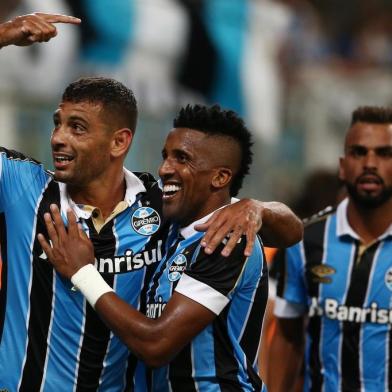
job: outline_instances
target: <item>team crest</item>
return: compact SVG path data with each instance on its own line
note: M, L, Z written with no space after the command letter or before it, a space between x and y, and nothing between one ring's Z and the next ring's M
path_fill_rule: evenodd
M172 261L169 267L168 272L168 279L173 282L179 280L182 274L186 268L186 264L187 260L185 256L182 254L178 254Z
M161 224L161 220L159 214L153 208L149 207L141 207L136 210L131 217L131 221L133 229L138 233L145 236L149 236L157 232Z
M392 267L390 268L389 268L385 275L385 283L387 287L391 292L392 290Z

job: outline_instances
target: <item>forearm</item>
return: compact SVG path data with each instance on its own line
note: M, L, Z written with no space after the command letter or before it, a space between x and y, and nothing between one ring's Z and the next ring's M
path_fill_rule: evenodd
M267 371L268 389L269 392L288 392L293 391L299 379L302 363L303 353L303 349L300 347L289 343L280 338L273 339L270 350L270 354Z
M10 45L11 43L7 34L6 33L8 29L10 22L7 22L0 24L0 49L3 47Z
M164 320L158 319L156 320L148 318L121 299L114 293L109 293L102 296L96 303L95 309L103 321L114 334L139 358L144 361L147 365L154 367L161 366L169 362L176 352L167 335L169 329Z
M289 207L282 203L278 202L263 202L263 218L262 216L263 223L260 234L263 241L264 245L272 247L288 247L300 241L303 235L303 226L301 221L292 211Z
M300 375L304 356L304 343L303 332L297 328L293 328L295 332L288 333L283 330L278 320L275 333L272 339L269 354L270 354L267 371L268 389L269 392L288 392L296 390L295 388L300 379Z
M185 296L175 292L168 303L161 309L161 313L157 319L148 318L117 296L104 280L96 269L91 264L80 269L71 278L73 284L79 289L107 326L141 359L148 365L154 367L165 365L195 336L208 324L215 318L215 314L203 306Z
M164 317L154 320L147 317L124 301L114 293L113 289L106 283L100 274L91 263L79 269L72 275L71 280L75 288L79 290L109 328L140 358L153 367L158 357L165 359L167 355L172 354L167 350L172 347L166 340L166 335L168 331ZM68 263L66 274L70 268L70 263Z

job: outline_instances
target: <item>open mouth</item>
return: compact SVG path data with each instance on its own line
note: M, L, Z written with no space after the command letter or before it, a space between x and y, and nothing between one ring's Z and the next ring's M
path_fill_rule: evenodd
M375 190L382 186L382 179L375 175L363 175L358 179L357 183L359 187L365 190L370 191Z
M53 156L53 158L54 164L56 168L62 168L66 166L75 159L73 158L75 157L68 155L57 154Z
M182 189L181 186L180 186L176 184L169 184L163 186L163 199L167 199L166 200L174 197L177 193L179 191Z

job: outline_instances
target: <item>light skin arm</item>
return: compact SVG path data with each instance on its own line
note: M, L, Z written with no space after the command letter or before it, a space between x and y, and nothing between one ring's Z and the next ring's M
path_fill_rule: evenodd
M231 253L240 237L245 233L247 240L247 245L244 252L246 256L250 255L252 251L257 233L259 233L265 246L282 248L291 246L298 242L302 239L303 231L303 226L301 220L293 213L289 207L282 203L278 202L263 202L252 199L243 199L215 212L207 222L201 225L197 225L195 228L200 231L207 231L201 243L207 254L211 254L222 241L229 232L231 237L222 251L222 256L227 256Z
M303 361L304 353L305 330L303 317L297 318L278 318L277 321L276 331L272 339L269 353L270 353L267 371L268 389L269 392L287 392L294 391L295 387L298 382Z
M101 296L95 304L95 310L110 329L141 359L148 365L154 367L165 365L189 342L217 316L213 312L196 302L181 294L175 292L158 319L149 319L121 299L114 293L110 292ZM94 260L94 251L91 242L78 225L72 212L68 212L68 232L65 228L57 206L51 206L52 218L49 214L45 214L45 220L51 245L46 240L43 235L39 234L38 239L49 260L60 274L67 278L71 278L80 268Z
M0 24L0 48L10 45L23 46L27 46L32 44L35 42L46 42L57 35L56 23L78 24L82 21L78 18L66 15L39 13L34 13L28 15L18 16L7 22Z

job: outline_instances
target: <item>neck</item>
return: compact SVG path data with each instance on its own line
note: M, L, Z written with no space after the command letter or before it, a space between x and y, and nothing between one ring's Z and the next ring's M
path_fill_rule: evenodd
M84 204L99 208L104 219L105 219L109 216L120 201L124 200L126 189L126 184L123 170L115 176L107 176L102 180L91 181L88 185L80 187L73 185L67 185L67 192L74 202L78 204Z
M227 205L231 203L231 199L230 195L223 195L218 192L212 194L206 201L203 206L196 211L194 215L188 217L181 222L179 222L181 228L186 227L198 220L208 215L218 209Z
M350 225L359 236L364 244L368 244L374 241L386 231L392 222L392 198L382 205L371 209L362 207L350 199L349 200L347 211L347 218Z

